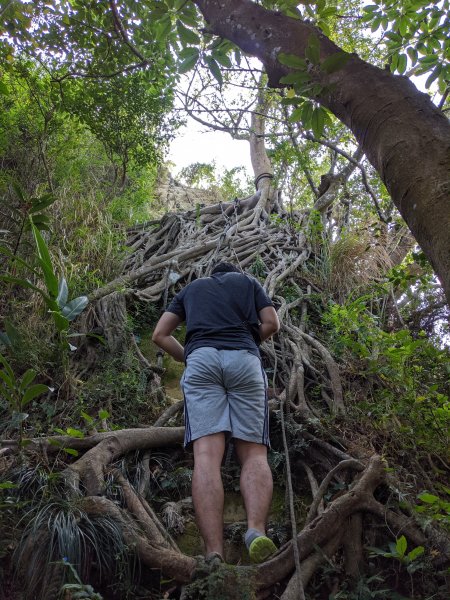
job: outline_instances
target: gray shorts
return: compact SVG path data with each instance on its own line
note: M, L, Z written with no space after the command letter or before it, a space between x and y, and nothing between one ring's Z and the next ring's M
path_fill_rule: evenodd
M185 405L185 447L198 438L218 432L228 432L232 437L269 446L269 430L267 388L267 378L264 372L259 358L247 350L220 350L210 347L200 347L189 354L181 381Z

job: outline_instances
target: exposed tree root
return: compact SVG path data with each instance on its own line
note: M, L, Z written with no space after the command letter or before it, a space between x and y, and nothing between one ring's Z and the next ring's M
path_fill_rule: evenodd
M143 564L150 569L160 569L165 576L173 578L181 583L190 581L197 562L195 558L189 557L166 547L159 545L146 537L145 533L139 530L138 526L143 526L140 522L133 522L127 512L105 497L101 496L88 496L83 499L82 507L88 515L97 517L106 516L112 517L120 526L126 543L135 550Z
M240 581L251 583L260 598L271 597L275 585L283 600L297 599L299 584L294 562L293 543L298 551L302 584L305 588L322 563L342 549L347 576L357 577L363 569L362 523L365 515L370 514L387 526L391 539L404 534L412 544L433 547L435 561L444 561L450 556L450 541L445 534L431 527L423 531L411 516L384 505L374 495L378 488L389 485L385 465L379 456L354 456L340 440L329 435L326 441L320 438L320 420L325 415L331 419L345 415L344 393L338 365L324 343L312 331L307 319L313 285L304 267L314 251L307 237L310 215L284 211L276 190L271 187L270 170L259 168L260 179L257 194L241 201L219 204L177 214L169 214L145 228L133 228L128 241L130 250L122 275L91 295L92 307L83 318L82 331L103 336L110 351L117 354L129 346L149 377L154 394L161 389L162 367L154 365L146 358L127 326L127 309L137 301L155 303L164 308L171 295L195 277L209 275L213 260L228 260L245 268L251 265L255 274L263 278L266 291L276 304L283 326L275 340L261 346L264 365L271 370L273 392L272 409L277 412L284 403L287 409L286 422L291 444L301 446L301 458L293 451L293 485L307 476L313 497L306 519L294 542L284 544L269 561L254 567L223 567L223 585L239 590ZM150 485L153 450L179 446L183 442L184 428L165 426L182 408L183 402L178 402L165 409L152 427L103 432L80 438L62 435L30 440L21 453L45 455L46 460L59 460L67 447L83 454L62 470L67 487L89 516L114 518L128 547L136 552L144 566L151 570L159 569L165 578L173 578L179 585L188 583L205 568L201 559L183 554L167 530L167 523L179 522L182 503L166 502L161 520L145 495ZM134 485L126 469L118 467L119 458L141 472L141 481ZM17 440L3 440L0 455L13 455L20 449ZM341 485L342 491L331 500L325 496L334 480ZM77 373L87 372L88 366L81 364L92 351L87 343ZM107 479L112 475L121 497L111 496ZM256 153L256 161L264 165L264 158Z
M145 498L141 497L117 468L110 470L110 465L119 458L133 451L178 444L182 441L183 428L158 428L144 430L125 430L98 434L82 439L71 439L70 442L86 453L66 469L66 478L86 494L80 505L89 516L111 516L119 525L126 543L136 551L142 563L151 569L160 569L163 576L172 578L181 584L189 581L200 559L183 555ZM302 581L305 586L325 558L331 556L342 546L344 551L346 572L354 578L360 573L362 561L361 535L363 513L370 513L376 516L392 530L395 536L405 535L414 545L434 544L436 557L442 559L450 557L450 544L446 535L421 531L411 518L387 508L374 498L374 493L380 485L386 484L386 468L379 456L373 456L366 465L354 459L343 460L330 470L316 491L305 525L298 534L296 541L301 564ZM282 547L270 560L254 568L254 585L256 590L268 590L279 582L291 577L281 598L288 600L295 597L297 588L292 541ZM321 514L314 516L329 484L338 473L351 469L356 470L358 475L347 491L329 503ZM126 510L102 494L106 491L105 474L110 471L122 491ZM236 567L234 577L248 576L248 567ZM68 443L67 438L59 437L60 443ZM228 583L231 575L227 574Z

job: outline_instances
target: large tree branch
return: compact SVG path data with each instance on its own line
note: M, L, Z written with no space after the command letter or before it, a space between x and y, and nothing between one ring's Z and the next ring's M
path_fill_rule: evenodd
M322 90L315 99L326 107L351 129L366 155L380 175L397 207L434 267L450 301L450 215L449 204L450 182L450 125L442 112L434 106L428 96L419 92L407 78L395 75L365 62L352 53L343 68L329 75L315 66L312 73ZM279 79L289 71L277 60L279 53L292 54L304 58L309 39L313 35L320 41L320 62L342 50L310 23L286 17L280 13L267 10L249 0L194 0L206 19L209 31L232 41L246 52L259 58L265 66L271 87L283 87Z

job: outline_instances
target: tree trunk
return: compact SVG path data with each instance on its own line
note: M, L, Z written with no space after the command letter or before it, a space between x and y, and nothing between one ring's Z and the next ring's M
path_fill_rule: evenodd
M434 106L427 95L418 91L406 77L398 76L362 61L356 54L351 54L343 67L330 75L313 68L314 76L322 87L322 92L314 99L326 107L351 129L366 155L380 175L401 214L432 264L443 285L447 298L450 303L450 125L442 112ZM244 51L259 58L265 66L271 87L281 87L280 78L290 70L277 61L278 53L294 54L304 59L309 37L313 34L320 39L320 61L342 50L311 24L266 9L248 0L194 0L206 19L210 32L233 41Z

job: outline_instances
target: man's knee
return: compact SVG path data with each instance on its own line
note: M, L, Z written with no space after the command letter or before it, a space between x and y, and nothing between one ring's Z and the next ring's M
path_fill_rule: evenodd
M263 444L256 443L238 439L234 440L237 455L240 462L242 466L249 461L259 461L263 463L267 463L267 447Z
M217 464L220 466L223 457L225 446L225 433L220 432L199 438L193 442L194 461L196 464L206 462L210 464Z

